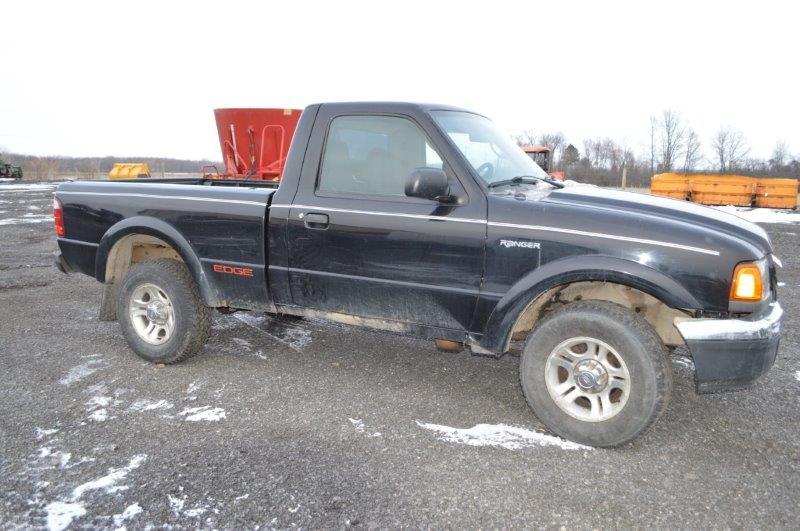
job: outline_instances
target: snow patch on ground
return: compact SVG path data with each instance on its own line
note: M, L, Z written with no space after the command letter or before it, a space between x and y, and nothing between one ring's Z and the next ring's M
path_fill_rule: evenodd
M359 419L350 418L348 419L358 433L366 433L366 427L363 421ZM382 433L378 432L374 432L369 436L376 437L380 437Z
M56 188L59 183L28 183L26 184L9 184L0 186L0 192L19 191L37 191L52 190Z
M46 515L46 523L48 531L62 531L67 528L71 524L73 520L82 516L87 512L82 503L74 502L52 502L45 507Z
M0 220L0 226L8 225L21 224L52 222L53 218L52 216L42 215L30 215L26 214L23 218L9 218Z
M121 490L126 490L129 486L118 485L119 482L123 481L132 470L139 468L148 457L143 454L138 454L133 457L126 466L118 468L110 468L107 475L80 485L73 490L72 497L73 502L79 500L86 492L96 490L101 490L108 494L112 494Z
M696 368L692 359L686 356L671 356L670 360L673 366L685 368L689 369L693 371Z
M784 210L777 210L765 208L752 208L729 206L715 206L714 209L735 215L746 220L754 223L775 224L785 224L800 223L800 214L794 211Z
M593 448L557 437L528 429L502 424L478 424L471 428L458 428L416 421L418 426L435 432L439 440L473 446L496 446L511 450L517 450L537 446L556 446L565 450L589 450Z
M312 340L311 332L302 328L286 326L283 331L283 337L268 331L261 327L266 319L265 317L251 315L245 311L234 314L234 318L267 336L285 345L299 353L303 353L303 348L307 346Z
M162 409L170 409L174 407L173 404L163 399L156 401L148 399L139 399L132 404L129 408L130 411L141 412Z
M233 337L232 340L233 342L242 347L248 349L248 350L252 348L252 344L248 341L244 339L236 337Z
M56 428L50 429L44 429L37 427L35 429L35 434L36 440L41 440L47 436L52 435L60 431Z
M795 379L798 381L800 381L800 370L796 371L795 372Z
M226 412L223 408L208 406L199 406L201 407L186 408L177 415L181 416L185 416L185 420L194 422L199 421L218 421L226 418Z
M113 519L115 527L120 527L124 522L131 519L143 511L142 507L138 503L134 503L126 507L123 512L119 514L113 515Z
M89 416L89 420L96 422L105 422L108 418L108 413L106 409L99 409L92 412Z
M185 499L181 499L168 494L168 499L172 512L177 516L179 516L183 508L185 503Z
M92 359L85 363L72 368L59 382L60 384L68 386L81 380L92 374L102 367L97 366L102 364L102 359Z
M129 487L117 484L125 479L130 472L140 466L147 459L146 455L140 454L134 456L127 465L119 468L110 468L106 475L91 481L84 483L73 489L71 497L68 501L55 501L48 504L45 508L48 530L55 531L61 531L70 526L74 519L84 516L87 512L84 505L80 500L86 492L100 490L109 495ZM141 507L138 511L130 505L122 514L133 512L132 516L141 512Z

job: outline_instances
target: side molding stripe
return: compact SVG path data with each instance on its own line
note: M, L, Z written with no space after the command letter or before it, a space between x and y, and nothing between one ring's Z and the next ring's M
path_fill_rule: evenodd
M446 217L371 211L356 210L304 205L274 204L269 208L293 208L369 215L399 217L417 219L426 219L436 221L448 221L466 223L479 223L494 227L513 228L528 230L552 232L606 239L666 247L712 255L719 256L719 251L676 243L617 235L546 226L517 224L498 222L488 222L484 220L476 219Z
M239 200L212 198L205 198L185 196L159 195L121 192L117 193L98 192L57 191L55 196L66 195L66 194L84 196L88 195L93 196L109 196L132 197L137 197L163 199L172 199L194 201L216 202L223 203L242 204L266 207L267 203L263 202Z

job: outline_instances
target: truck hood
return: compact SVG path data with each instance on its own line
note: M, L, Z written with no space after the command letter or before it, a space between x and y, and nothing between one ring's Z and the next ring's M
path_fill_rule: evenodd
M746 241L766 254L771 252L771 245L768 234L759 226L735 215L715 209L688 202L643 194L610 190L592 186L573 186L555 190L542 200L546 202L580 206L582 205L656 217L661 219L665 218L707 229L712 232L723 233Z

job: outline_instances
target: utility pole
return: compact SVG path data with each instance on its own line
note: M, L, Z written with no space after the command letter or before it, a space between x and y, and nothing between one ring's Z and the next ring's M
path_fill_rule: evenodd
M623 166L621 180L621 185L622 191L626 189L627 166Z

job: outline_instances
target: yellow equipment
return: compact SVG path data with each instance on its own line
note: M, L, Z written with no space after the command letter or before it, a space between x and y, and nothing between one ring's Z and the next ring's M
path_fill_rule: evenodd
M151 177L148 164L144 163L115 163L108 175L109 179L126 179L149 178Z

